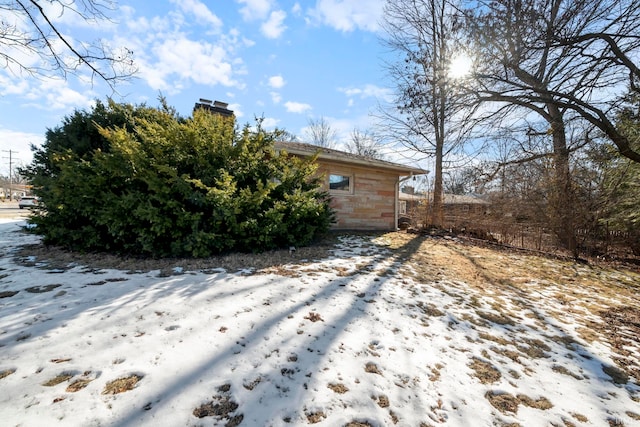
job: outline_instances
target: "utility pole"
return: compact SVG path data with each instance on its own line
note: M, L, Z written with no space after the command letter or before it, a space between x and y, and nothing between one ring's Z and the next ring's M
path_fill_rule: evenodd
M8 152L9 154L9 201L13 201L12 181L12 165L13 167L12 154L16 152L12 150L1 150L4 152Z

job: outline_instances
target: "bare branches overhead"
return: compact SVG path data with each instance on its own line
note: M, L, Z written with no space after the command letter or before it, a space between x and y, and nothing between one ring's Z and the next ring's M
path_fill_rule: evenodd
M475 84L470 90L476 97L477 102L492 102L527 109L540 115L557 132L561 131L562 121L569 117L579 117L604 134L615 144L620 154L640 163L640 151L615 127L615 117L619 110L621 99L629 88L637 90L640 79L640 69L635 62L640 56L640 3L635 0L526 0L517 1L499 0L490 2L486 1L468 3L464 13L469 34L469 41L478 59L475 72Z
M102 40L93 41L78 40L66 33L61 22L65 20L84 21L92 25L100 25L109 19L107 14L115 9L115 3L108 0L51 0L47 1L29 0L16 0L0 3L0 67L18 75L26 74L38 78L62 77L66 78L71 74L79 74L87 71L92 81L96 79L104 81L113 88L120 81L130 78L136 70L133 61L133 52L126 48L112 47Z
M337 138L337 132L325 118L322 116L317 119L310 118L308 121L308 126L305 131L305 136L310 144L326 148L332 148L335 146Z

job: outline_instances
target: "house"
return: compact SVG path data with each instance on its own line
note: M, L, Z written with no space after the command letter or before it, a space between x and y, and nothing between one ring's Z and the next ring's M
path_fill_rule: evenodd
M416 175L428 174L428 171L391 162L369 158L349 153L308 144L292 142L275 142L275 148L279 151L284 151L291 155L303 157L310 157L317 154L318 172L323 178L323 187L331 195L331 205L336 213L336 222L332 227L337 230L394 230L398 227L399 186L404 180ZM201 109L227 117L234 117L233 111L228 109L228 103L200 98L199 102L195 103L194 111Z
M331 205L336 213L336 222L332 229L341 230L395 230L398 224L399 204L399 184L412 176L427 174L427 170L381 160L369 158L341 151L308 144L292 142L275 142L275 148L280 151L285 151L289 154L304 157L309 157L317 154L318 171L323 177L323 186L331 195Z

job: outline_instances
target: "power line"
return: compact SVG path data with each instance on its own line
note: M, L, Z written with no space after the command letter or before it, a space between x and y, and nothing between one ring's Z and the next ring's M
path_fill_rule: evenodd
M9 162L9 200L12 200L13 196L13 192L12 185L13 184L12 179L13 158L12 153L18 153L14 150L1 150L4 152L8 152L9 154L9 158L8 156Z

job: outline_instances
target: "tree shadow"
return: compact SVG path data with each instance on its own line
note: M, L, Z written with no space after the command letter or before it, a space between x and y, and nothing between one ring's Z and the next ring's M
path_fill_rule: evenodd
M188 366L169 384L162 390L157 390L155 401L159 401L160 396L178 396L207 375L215 375L214 384L232 383L231 389L247 389L270 387L270 391L258 393L245 392L237 414L255 406L261 406L262 412L259 419L248 420L250 424L259 425L283 418L300 416L305 410L302 406L309 394L313 393L315 377L335 354L336 344L345 330L367 314L380 290L396 277L389 271L400 268L403 258L420 246L409 243L399 250L376 255L363 268L364 274L357 270L343 276L338 275L309 296L272 313L258 325L252 325L245 330L240 341L195 366ZM152 414L133 411L117 419L117 426L136 425ZM255 353L258 348L266 358L277 358L277 362L263 364L259 361L243 359L243 355ZM324 313L335 310L336 301L341 301L340 313L330 318ZM232 359L236 360L236 372L224 372ZM378 267L382 268L379 275L370 276ZM270 402L268 407L258 400L266 398ZM296 321L300 322L297 328L290 324ZM371 341L377 336L372 329ZM272 343L264 345L267 338ZM216 393L213 385L210 393ZM193 408L201 402L193 402ZM333 305L330 309L326 304Z

